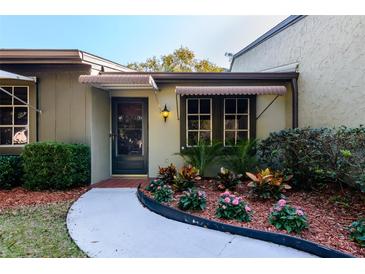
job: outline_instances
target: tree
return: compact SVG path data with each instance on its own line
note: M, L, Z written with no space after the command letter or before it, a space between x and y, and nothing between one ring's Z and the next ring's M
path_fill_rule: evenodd
M220 67L206 59L199 60L195 58L195 53L187 47L181 47L170 54L164 55L159 58L155 57L149 58L144 62L139 62L129 63L127 66L132 69L139 71L150 72L223 72L224 68Z

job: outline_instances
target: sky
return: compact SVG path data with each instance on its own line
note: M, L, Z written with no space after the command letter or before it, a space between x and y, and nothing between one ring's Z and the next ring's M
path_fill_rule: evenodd
M171 53L175 49L185 45L194 51L198 59L207 59L223 67L229 68L229 62L225 52L236 53L271 28L288 16L0 16L0 48L8 48L77 49L86 51L125 65L132 62L141 62L150 57Z

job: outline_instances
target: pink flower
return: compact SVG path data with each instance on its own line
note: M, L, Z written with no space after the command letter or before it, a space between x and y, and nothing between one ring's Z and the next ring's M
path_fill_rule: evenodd
M221 207L224 209L226 209L226 206L224 205Z
M154 179L154 182L157 182L158 180L159 179Z
M246 212L250 212L251 210L251 209L247 204L245 207Z
M157 189L161 189L161 186L158 186Z
M281 207L284 207L286 204L286 200L285 199L281 199L278 201L278 205Z
M296 213L298 216L303 216L304 214L304 212L302 210L298 209L297 208Z
M153 185L155 184L150 184L151 187L155 186Z
M228 197L227 196L224 200L224 202L229 203L230 203L230 198Z
M235 198L232 202L232 204L236 206L237 205L239 204L239 199Z
M203 194L200 190L198 193L199 198L200 197L204 195Z

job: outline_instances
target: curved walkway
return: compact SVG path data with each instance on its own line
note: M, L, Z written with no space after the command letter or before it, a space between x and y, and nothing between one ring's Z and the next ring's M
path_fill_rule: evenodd
M161 257L256 257L314 257L313 255L291 248L267 242L221 232L174 221L163 217L150 211L142 206L136 196L136 188L94 188L83 195L72 206L67 217L67 225L71 236L79 247L91 257L137 257L141 258L152 257L156 258Z

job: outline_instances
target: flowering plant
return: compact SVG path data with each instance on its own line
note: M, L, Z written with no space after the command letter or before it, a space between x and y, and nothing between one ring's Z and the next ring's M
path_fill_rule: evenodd
M350 233L350 239L353 241L357 242L361 247L365 247L365 218L363 218L353 222L349 227L348 229Z
M145 187L146 190L152 193L157 189L157 187L164 185L164 181L160 179L156 178L158 179L155 179L151 180L149 184Z
M283 194L286 190L291 189L291 186L286 183L294 176L285 176L278 172L274 172L267 168L263 170L256 174L251 174L253 173L246 172L246 174L252 181L248 183L248 187L252 188L251 194L256 197L263 199L269 199L273 197L277 199L282 198Z
M158 178L162 180L165 183L170 184L173 182L175 175L176 177L177 171L176 167L175 165L171 163L169 166L165 167L159 167L159 171Z
M183 194L180 198L179 203L179 208L183 210L190 210L188 209L195 210L204 210L206 207L206 193L203 191L197 190L196 188L192 188L188 190L183 192Z
M173 197L173 192L170 186L168 185L163 185L157 187L153 194L154 199L158 202L161 203L166 203L171 201Z
M223 167L222 166L219 173L218 174L218 179L217 177L218 186L217 184L218 189L223 190L227 190L225 189L234 190L240 181L241 176L239 175L237 175L231 171Z
M233 219L244 222L250 222L253 212L250 206L240 197L232 194L228 190L220 195L218 203L218 206L216 210L216 215L218 218L229 219Z
M273 207L269 216L269 222L273 225L278 229L288 231L289 233L293 231L294 232L299 233L308 227L307 217L302 209L294 207L288 204L285 199L280 199Z

